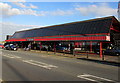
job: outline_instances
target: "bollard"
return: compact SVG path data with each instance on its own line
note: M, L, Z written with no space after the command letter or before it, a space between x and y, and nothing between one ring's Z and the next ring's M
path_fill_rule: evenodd
M102 60L104 60L104 55L103 53Z
M75 51L73 49L73 55L75 58Z
M87 53L87 59L88 57L88 51Z

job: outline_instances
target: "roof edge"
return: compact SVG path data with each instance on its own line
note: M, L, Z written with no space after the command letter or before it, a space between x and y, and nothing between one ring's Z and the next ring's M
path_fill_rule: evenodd
M83 22L86 22L99 20L111 18L111 19L114 18L118 21L114 16L107 16L109 17L105 17L92 19L80 21L68 23L55 25L48 26L37 28L25 30L19 31L14 32L17 33L21 32L34 30L46 28L57 26L59 26L71 24Z

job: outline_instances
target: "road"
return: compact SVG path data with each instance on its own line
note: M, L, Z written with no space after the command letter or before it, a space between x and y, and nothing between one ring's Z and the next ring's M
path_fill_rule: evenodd
M109 65L92 62L78 59L66 57L52 55L42 54L40 52L24 51L17 51L1 50L2 52L2 76L1 80L6 81L88 81L101 83L104 81L113 82L117 83L118 81L118 67L116 66Z

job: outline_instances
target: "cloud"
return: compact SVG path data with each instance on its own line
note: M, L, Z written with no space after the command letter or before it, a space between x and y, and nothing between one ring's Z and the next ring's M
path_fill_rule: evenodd
M10 2L26 2L26 0L7 0Z
M90 5L83 7L79 5L75 5L77 6L73 9L65 10L58 9L53 11L41 11L33 10L33 8L37 8L37 6L32 5L34 4L29 4L29 6L27 6L23 3L13 2L20 7L22 8L18 9L20 8L14 8L10 5L7 3L0 3L0 11L3 13L0 13L1 16L4 17L8 17L18 15L27 15L42 16L64 16L71 15L75 14L73 15L79 14L83 16L88 16L95 15L93 16L97 17L112 15L117 16L117 9L116 9L109 7L110 6L106 3L103 3Z
M72 10L65 10L67 11L58 9L55 11L50 12L52 16L53 14L54 16L58 15L62 16L66 15L70 15L74 14Z
M0 16L3 17L7 17L17 15L29 15L40 16L44 16L43 12L38 12L34 10L30 9L24 9L12 8L9 4L5 3L0 3L0 12L1 10ZM31 6L32 8L32 5ZM33 5L33 7L34 7L34 6Z
M60 9L53 11L38 11L31 9L31 8L35 8L36 7L31 4L30 3L30 7L29 9L24 8L24 9L13 8L12 6L6 3L0 3L0 11L3 13L0 13L0 16L3 17L8 17L18 15L28 15L41 16L51 15L52 16L57 16L58 15L59 16L70 15L74 14L72 10L60 10ZM21 7L26 7L26 6L21 4Z
M22 3L16 2L14 2L12 3L20 7L24 8L28 7Z
M21 15L31 15L38 16L37 11L35 11L31 9L23 9L25 10L21 10Z
M38 7L32 4L28 4L30 5L28 6L25 5L26 1L27 0L7 0L10 2L18 6L18 7L25 8L30 8L37 9Z
M102 3L98 5L90 5L86 7L82 7L79 5L80 6L76 5L78 6L74 9L80 12L80 14L82 14L84 16L92 15L99 16L104 16L113 15L117 15L117 9L114 9L108 6L107 3Z
M11 8L11 6L5 3L0 3L0 11L3 13L0 13L0 16L4 16L2 17L7 16L16 15L20 14L20 13L19 9L15 8Z
M38 7L32 4L29 4L31 5L27 8L32 8L37 9Z
M13 2L13 4L17 5L19 7L24 8L28 8L37 9L38 7L32 4L29 4L29 6L26 6L25 3L21 2Z
M6 39L6 35L13 35L14 32L24 30L35 28L43 27L44 26L32 25L21 25L8 22L2 22L1 21L0 26L2 26L2 28L0 28L2 35L0 35L0 39L1 37L2 39L1 38L0 41L2 41Z

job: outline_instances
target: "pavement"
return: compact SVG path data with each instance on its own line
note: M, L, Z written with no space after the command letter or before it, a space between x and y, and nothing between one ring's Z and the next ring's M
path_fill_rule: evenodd
M48 52L46 51L33 50L29 50L33 52L38 52L39 53L51 55L56 56L60 56L64 57L73 58L85 60L92 61L104 62L105 64L105 62L108 63L119 66L120 64L120 56L116 56L104 55L104 58L100 58L100 56L96 54L84 54L86 53L82 54L84 53L74 54L76 55L65 53L60 53L56 52L56 53L49 51ZM20 49L18 50L22 50L24 49Z

